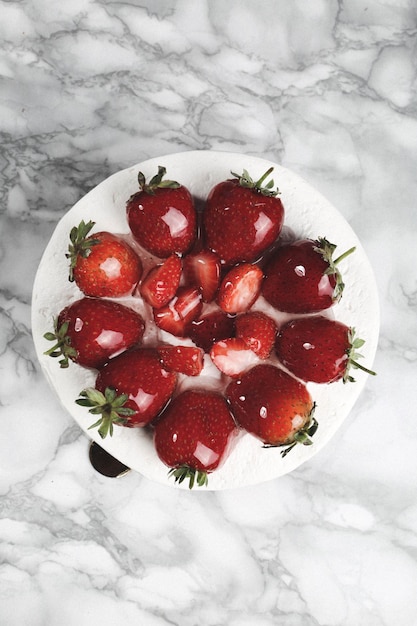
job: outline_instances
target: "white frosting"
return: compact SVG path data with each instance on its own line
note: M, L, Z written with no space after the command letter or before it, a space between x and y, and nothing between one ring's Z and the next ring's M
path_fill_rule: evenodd
M93 420L86 409L74 403L83 388L94 385L96 373L71 363L67 370L61 369L57 360L44 355L47 344L42 335L51 329L54 318L62 308L82 295L76 285L68 282L68 262L65 257L71 228L83 219L96 221L96 230L107 230L114 233L129 234L125 210L126 201L137 189L137 174L140 169L148 178L154 175L159 165L166 167L168 177L186 185L200 206L214 184L230 177L230 172L248 170L255 181L272 165L274 178L279 187L285 210L285 223L299 238L324 236L338 246L338 253L356 245L356 252L342 262L341 269L346 287L342 300L331 310L335 317L347 325L355 327L358 335L366 341L363 351L366 366L371 367L376 350L379 328L379 310L377 292L372 270L357 236L336 209L307 183L289 170L263 159L226 152L190 151L149 160L114 174L83 197L59 222L42 257L34 284L32 306L32 324L35 347L44 373L66 409L86 432ZM307 384L317 405L316 416L319 426L312 446L297 445L285 458L281 458L280 449L263 449L261 443L250 435L241 436L224 466L210 475L208 489L217 490L253 484L272 479L291 471L317 453L332 437L347 416L366 383L367 375L358 369L355 373L356 383L344 384L340 382L325 385ZM119 460L150 479L172 486L178 486L167 475L167 469L156 456L151 437L144 430L117 427L113 436L102 441L97 432L88 430L88 435ZM181 377L180 388L199 386L215 387L221 383L220 376L206 354L204 371L198 379ZM149 309L138 296L122 300L146 317L147 327L144 339L153 340L158 333L149 315ZM284 318L260 298L254 308L263 310L280 320ZM161 333L161 339L180 344L165 333ZM143 264L149 266L150 260L148 255Z

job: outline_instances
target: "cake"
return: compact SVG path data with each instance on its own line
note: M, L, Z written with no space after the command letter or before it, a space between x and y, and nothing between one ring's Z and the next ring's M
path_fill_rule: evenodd
M37 354L45 376L64 407L86 433L108 452L129 467L146 477L159 483L187 488L169 479L166 467L157 456L151 435L145 429L116 427L112 437L101 438L95 430L88 430L92 422L90 413L75 403L82 389L94 386L97 372L73 363L66 369L61 368L56 360L45 355L46 346L44 334L51 329L54 319L64 307L80 298L82 294L75 283L68 281L68 261L66 254L71 229L83 220L95 222L96 228L120 235L129 243L133 240L126 216L126 202L138 189L138 171L143 172L146 177L152 177L160 166L164 166L170 179L177 180L189 190L199 211L203 211L208 193L216 184L230 177L230 172L249 171L254 178L273 166L273 177L280 191L280 197L285 208L285 220L281 238L310 238L325 237L336 244L341 252L351 247L357 248L343 268L345 287L342 299L332 308L331 314L357 330L366 343L366 363L372 363L377 344L379 324L378 298L373 272L362 246L353 230L337 210L321 195L295 173L267 160L239 154L207 151L190 151L151 159L118 172L106 179L75 204L59 222L43 254L34 283L32 305L32 331ZM366 383L367 375L358 371L355 384L344 384L340 381L326 385L306 383L317 406L315 415L320 426L311 446L297 446L283 458L278 448L264 450L260 441L249 435L242 436L223 465L209 476L208 490L226 489L259 483L288 473L313 456L331 439L349 413ZM149 307L138 294L116 299L141 314L145 322L144 345L153 345L158 342L193 346L190 338L180 339L156 327ZM206 353L204 360L204 369L198 377L179 376L178 390L194 388L225 390L225 379ZM272 316L279 325L291 318L291 314L278 312L260 295L253 308ZM155 256L141 252L145 272L155 261Z

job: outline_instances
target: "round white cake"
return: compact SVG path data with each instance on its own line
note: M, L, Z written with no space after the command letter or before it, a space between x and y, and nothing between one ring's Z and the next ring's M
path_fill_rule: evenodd
M140 170L147 179L152 177L160 165L166 168L168 177L186 186L194 197L197 209L203 209L208 193L214 185L231 177L231 171L241 173L245 168L256 181L270 167L274 168L272 175L280 191L280 198L285 208L284 228L293 232L297 239L324 237L336 245L340 253L354 246L356 250L341 266L345 287L342 299L331 310L335 318L356 330L358 335L366 341L363 350L367 367L371 366L376 351L379 329L379 312L377 290L372 270L362 246L353 230L336 209L320 194L296 174L270 161L241 154L205 151L191 151L151 159L116 173L101 183L75 204L59 222L44 252L34 283L32 303L32 331L38 357L46 377L63 405L89 437L124 464L152 480L178 488L188 488L186 484L178 484L168 477L168 469L157 457L150 433L140 428L115 427L113 436L102 440L96 431L88 429L93 419L86 409L74 403L82 389L94 386L97 372L72 363L67 369L60 368L58 361L43 354L49 347L43 335L52 329L54 320L62 309L83 295L76 285L68 281L68 260L65 255L68 249L70 230L82 221L94 221L96 230L131 236L126 217L126 202L138 189L137 175ZM349 413L366 383L367 373L357 370L354 383L306 384L317 406L315 414L319 426L311 446L298 445L283 459L279 448L264 448L259 440L248 434L240 437L231 454L222 467L210 474L207 489L214 490L234 488L263 482L288 473L315 455L333 436ZM190 339L178 339L158 329L155 325L149 308L138 295L118 300L140 312L147 323L143 343L160 341L193 345ZM214 387L221 384L222 375L206 354L204 369L198 377L179 376L179 389L190 387ZM284 319L260 296L254 308L265 311L279 321Z

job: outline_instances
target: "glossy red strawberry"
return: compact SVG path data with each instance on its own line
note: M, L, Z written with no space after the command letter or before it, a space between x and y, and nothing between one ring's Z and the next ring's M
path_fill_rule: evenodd
M281 231L284 219L284 208L280 200L277 196L278 191L273 189L274 184L272 180L263 188L263 183L274 168L270 168L258 181L254 182L245 169L241 176L233 173L234 179L227 180L218 184L210 191L204 213L204 226L207 246L220 257L222 263L228 265L244 261L251 262L258 259L261 255L277 238Z
M152 268L148 273L142 282L140 288L140 292L142 296L148 304L155 308L159 308L167 304L175 295L179 287L182 271L182 262L179 256L175 254L167 258L163 263Z
M194 287L181 287L173 299L165 306L154 310L154 319L156 324L160 329L179 337L184 337L188 335L190 326L193 320L199 316L202 306L202 297L200 291Z
M333 254L336 247L323 237L316 240L304 239L278 248L264 268L265 277L263 283L262 292L266 300L276 308L281 311L292 313L314 313L327 309L340 300L344 287L343 280L337 265L340 261L353 252L353 247L333 261Z
M74 227L70 233L70 242L67 257L70 261L69 281L76 283L79 288L85 295L95 297L120 297L132 294L142 275L142 263L135 251L121 238L108 232L99 232L89 235L95 223L91 221L87 223L81 221L78 227Z
M311 437L317 428L317 423L313 417L314 404L306 386L282 370L270 364L261 364L254 367L237 380L231 382L227 389L227 395L231 408L236 420L243 428L269 446L288 446L283 452L283 457L297 442L309 446L312 442Z
M231 445L237 434L237 429L232 415L224 398L217 393L198 390L187 390L175 398L169 405L155 425L154 432L155 449L162 462L172 469L170 473L179 483L189 479L189 488L193 487L196 481L199 486L207 485L208 479L208 474L219 468L230 452Z
M198 376L202 371L204 364L204 355L203 350L197 347L177 345L158 345L157 350L162 363L165 368L172 371L190 376Z
M76 403L82 406L89 407L89 412L100 417L91 427L98 427L98 432L102 438L113 434L113 424L129 427L142 427L151 422L162 410L170 399L175 389L177 376L174 372L168 372L162 365L157 351L149 348L141 348L125 352L111 360L100 370L96 379L95 388L88 388L82 391Z
M351 368L359 368L370 374L375 373L361 365L355 360L362 356L356 352L364 343L363 339L355 338L354 329L350 328L341 322L321 316L311 316L293 320L284 325L278 334L275 347L277 356L286 368L299 378L305 381L320 383L330 383L341 379L345 382L353 382L354 380L350 373Z
M212 311L193 321L189 329L189 336L197 346L201 347L205 352L209 352L213 344L217 341L228 338L233 337L235 333L235 318L221 311Z
M210 351L210 356L213 362L219 370L228 376L235 378L239 376L259 362L258 358L255 354L241 338L228 338L214 343Z
M220 283L220 260L218 256L209 250L203 250L187 255L184 259L184 272L188 284L195 285L201 289L202 297L203 301L208 303L214 299Z
M175 181L163 180L166 172L165 168L160 166L156 175L147 184L142 171L138 176L140 190L129 198L126 208L128 222L133 235L140 245L152 254L164 259L174 253L183 254L191 248L196 238L196 232L197 216L192 197L188 189Z
M242 339L249 348L254 351L257 356L262 359L268 359L274 346L277 332L277 326L274 320L264 313L257 311L250 311L237 317L235 322L236 330L236 337Z
M235 314L248 311L254 303L260 294L262 283L263 273L258 265L247 263L243 263L230 269L223 279L220 286L217 298L217 302L220 308L225 312L231 314Z
M99 369L110 359L127 349L137 345L141 341L145 327L143 318L134 310L114 301L94 298L83 298L76 301L62 310L55 321L55 327L54 332L46 333L44 338L54 342L54 346L44 354L54 357L60 357L59 363L62 368L68 367L70 360L83 366Z

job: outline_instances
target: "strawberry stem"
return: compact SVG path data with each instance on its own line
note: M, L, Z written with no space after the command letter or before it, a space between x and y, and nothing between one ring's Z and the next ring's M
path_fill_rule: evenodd
M67 334L69 325L66 321L58 328L58 317L54 321L54 332L48 332L44 334L44 338L49 341L54 341L54 345L48 350L44 352L45 355L53 357L63 357L59 362L61 368L68 368L69 364L69 359L74 360L77 356L77 351L72 347L70 338Z
M246 188L251 189L256 192L258 192L265 196L272 197L276 197L279 193L278 187L275 191L273 188L274 184L274 180L271 179L265 186L262 186L266 178L270 175L274 168L270 167L260 178L256 183L249 174L247 170L244 169L242 175L239 175L233 172L230 173L239 180L239 186Z
M333 265L336 265L347 257L351 254L356 250L356 246L354 246L342 254L333 261Z
M98 428L99 436L104 439L107 435L113 436L113 424L126 425L128 417L135 414L134 410L125 406L128 399L128 394L123 394L117 395L116 390L111 387L107 387L103 393L94 388L89 388L85 389L80 393L80 397L75 401L78 405L89 408L89 413L96 415L100 415L99 419L88 428Z
M260 189L264 181L272 172L274 168L275 167L270 167L261 177L256 183L255 181L255 188Z
M365 341L359 337L355 337L356 329L352 327L348 329L348 335L349 347L346 352L348 357L345 370L343 377L343 383L350 382L355 382L355 380L350 374L350 370L352 367L363 371L368 374L375 376L376 372L373 371L360 364L357 359L363 357L357 350L364 345Z
M86 223L82 220L79 225L72 228L70 232L70 242L66 256L70 260L69 277L70 282L74 282L74 270L76 266L78 257L87 258L91 252L91 247L100 243L100 240L88 235L95 224L92 220Z
M189 479L189 489L191 490L196 482L199 487L208 486L208 479L207 472L190 467L185 465L179 467L173 468L168 472L168 477L174 477L175 481L181 484L184 480Z
M138 181L140 190L145 192L151 195L154 195L157 189L176 189L181 186L178 182L171 180L162 180L166 173L166 168L162 166L158 166L158 170L157 174L152 177L149 183L146 183L146 179L143 173L141 172L138 173Z
M358 361L351 360L351 365L355 368L359 369L371 375L376 376L376 372L369 369L357 362Z

